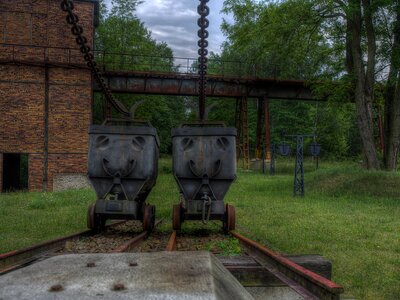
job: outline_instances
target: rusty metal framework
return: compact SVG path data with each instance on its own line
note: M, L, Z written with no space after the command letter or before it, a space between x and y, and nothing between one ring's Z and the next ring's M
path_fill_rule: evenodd
M262 158L263 146L263 133L265 129L264 123L265 121L265 114L264 103L263 99L258 99L257 102L257 113L256 134L256 138L255 157L256 159L260 159Z
M303 145L304 137L301 135L297 135L296 137L295 135L296 141L296 159L295 164L294 179L293 194L294 198L299 192L301 197L304 197L304 166L303 149Z
M103 50L95 50L91 49L97 67L104 78L104 72L128 72L132 71L145 72L153 72L159 74L169 74L198 76L198 58L186 57L177 57L118 52L111 52ZM0 43L0 49L1 53L0 64L14 63L39 66L44 64L58 66L76 68L88 68L87 64L85 64L80 49L64 47L55 47L5 43ZM207 64L208 80L210 76L236 80L236 79L247 80L279 79L280 82L305 82L296 76L281 78L279 70L270 65L257 64L253 64L241 61L225 60L218 58L208 58Z
M271 145L270 140L270 126L269 103L269 97L265 96L258 99L257 104L257 119L256 138L255 159L265 159L269 160L271 157L271 153L270 149Z
M249 169L250 163L249 145L248 122L248 104L247 97L241 97L236 100L235 124L238 131L236 140L237 154L237 161L241 158L243 159L243 169Z

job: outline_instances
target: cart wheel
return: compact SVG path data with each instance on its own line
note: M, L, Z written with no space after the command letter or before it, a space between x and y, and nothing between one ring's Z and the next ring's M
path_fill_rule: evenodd
M154 209L151 205L145 204L144 208L143 219L143 230L146 231L152 231L154 227L154 217L155 217L153 213Z
M173 205L173 214L172 218L173 226L173 230L181 230L181 206L179 205Z
M225 233L229 233L229 231L235 230L236 217L235 214L235 207L231 205L226 204L225 215L223 225L223 229Z
M96 227L95 209L95 205L94 203L90 205L89 204L87 215L87 226L88 228L93 230L96 229L97 225Z

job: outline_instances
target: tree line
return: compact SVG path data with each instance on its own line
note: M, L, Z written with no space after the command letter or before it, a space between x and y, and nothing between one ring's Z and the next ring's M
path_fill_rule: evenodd
M232 14L234 18L233 24L224 21L223 29L227 39L221 55L222 58L235 58L244 57L247 61L260 62L278 70L278 76L308 79L316 95L328 98L328 104L317 116L321 121L319 129L320 135L338 144L343 143L352 148L358 144L364 159L365 166L369 169L380 169L395 170L400 146L400 2L396 0L294 0L274 1L224 0L224 12ZM377 141L379 112L383 110L383 149L379 149ZM353 123L357 125L356 132L352 127Z
M400 1L379 0L375 1L365 0L290 0L280 1L224 0L223 12L233 16L233 23L224 21L222 27L226 40L219 54L211 53L210 70L218 68L218 61L240 61L248 65L262 65L266 74L256 74L281 78L307 79L317 97L328 101L316 103L272 100L270 104L272 142L277 143L283 142L285 134L316 134L326 156L337 158L362 156L366 168L395 170L400 146L400 81L399 70L400 48ZM136 8L143 1L135 0L114 0L112 8L109 12L102 0L100 24L96 31L96 48L107 52L156 55L165 71L173 71L177 68L171 60L173 53L167 44L158 42L151 38L151 33L136 16ZM162 142L161 151L168 154L171 150L170 130L181 122L196 119L197 99L188 97L162 96L116 95L126 106L136 109L135 117L149 119L158 131ZM222 120L231 126L235 125L235 101L231 99L209 99L209 120ZM257 109L257 101L249 101L250 142L254 147ZM101 95L95 95L94 122L101 122L104 118L106 107ZM125 57L113 57L113 62L105 59L105 63L117 67L125 65ZM378 120L383 116L384 145L380 146ZM146 68L146 57L137 57L138 63L135 68Z

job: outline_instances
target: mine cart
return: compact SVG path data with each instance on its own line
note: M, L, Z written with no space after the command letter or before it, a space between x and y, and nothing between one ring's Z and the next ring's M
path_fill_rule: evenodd
M205 223L209 220L221 220L225 231L233 230L235 226L235 210L233 206L224 204L224 198L231 184L236 179L236 129L232 128L211 126L210 127L204 124L197 126L183 126L172 130L173 158L173 172L181 193L181 201L179 205L174 205L173 210L173 228L180 231L181 223L185 220L201 220Z
M95 190L97 197L96 203L89 206L88 215L88 227L94 229L102 229L107 219L129 219L142 221L144 230L150 230L154 227L155 217L155 207L145 203L147 197L156 182L158 168L159 142L156 129L148 123L142 122L133 124L124 122L120 125L90 125L89 134L90 140L88 162L88 177Z

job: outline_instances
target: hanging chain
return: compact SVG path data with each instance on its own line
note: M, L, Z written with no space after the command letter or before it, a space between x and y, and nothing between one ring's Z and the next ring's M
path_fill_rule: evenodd
M207 4L210 0L200 0L197 10L200 17L198 20L198 25L200 28L198 31L198 37L200 38L198 42L199 49L198 52L199 56L198 61L199 87L199 114L200 120L204 121L205 111L206 94L207 82L207 77L206 79L207 71L207 65L208 59L207 57L208 53L207 46L208 48L208 43L207 39L210 33L206 29L209 25L209 20L206 18L209 14L210 10Z
M207 224L209 222L211 213L212 205L212 199L206 194L204 194L202 198L203 202L202 211L202 222L203 224Z
M130 117L130 113L121 102L114 97L105 82L95 61L94 60L94 56L91 49L88 45L88 40L83 34L83 28L78 24L79 20L78 16L73 12L74 8L74 4L72 0L62 0L61 4L61 8L63 11L68 13L66 19L68 24L72 25L71 30L73 35L76 36L76 42L79 46L84 59L91 70L96 80L104 94L108 102L119 112L126 117Z

